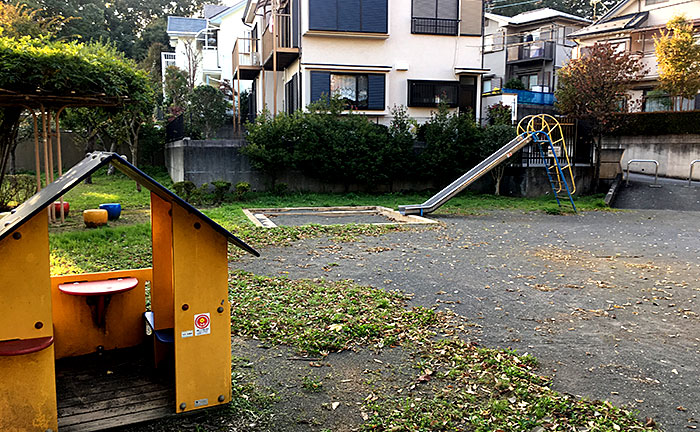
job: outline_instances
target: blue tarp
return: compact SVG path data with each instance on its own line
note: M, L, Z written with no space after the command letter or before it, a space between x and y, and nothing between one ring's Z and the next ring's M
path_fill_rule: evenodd
M505 88L500 91L504 93L518 94L518 103L521 104L553 105L555 101L554 93L542 92L537 92L525 90L507 89Z

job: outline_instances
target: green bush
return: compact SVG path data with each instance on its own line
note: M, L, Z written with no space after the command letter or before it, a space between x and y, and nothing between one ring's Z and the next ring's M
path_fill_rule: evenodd
M3 180L2 185L0 185L0 212L8 211L24 202L36 193L36 180L33 176L27 175L6 175Z
M488 106L487 111L487 117L489 125L512 125L512 110L510 106L506 105L500 100L498 103Z
M424 136L426 147L419 157L420 168L422 175L440 182L454 179L479 162L479 150L481 129L468 114L450 113L446 105L441 104L437 112L433 113L430 119L424 126Z
M221 203L224 199L225 195L229 192L232 183L224 181L215 181L211 183L214 187L214 202L217 204Z
M524 84L520 79L516 78L511 78L505 83L504 88L519 90L526 90L526 88Z
M177 182L173 184L173 189L176 195L180 197L184 200L189 202L191 199L193 193L196 189L196 185L190 181L180 181L182 182Z
M245 182L237 182L234 188L235 198L238 202L244 200L245 196L251 189L251 187L249 183Z

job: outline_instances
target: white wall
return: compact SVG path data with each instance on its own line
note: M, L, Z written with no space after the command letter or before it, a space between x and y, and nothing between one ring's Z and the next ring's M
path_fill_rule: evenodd
M389 33L387 38L359 35L351 37L340 35L324 36L308 34L308 0L301 0L301 17L303 64L308 66L305 69L302 93L304 107L308 104L310 99L309 76L310 65L354 65L365 66L365 71L381 73L381 66L389 66L386 81L386 109L382 111L367 111L367 115L387 115L393 105L406 105L408 93L407 80L411 79L456 81L455 68L481 69L481 37L423 35L411 34L411 9L409 0L389 0ZM432 110L428 108L409 108L409 115L416 117L428 117ZM407 71L400 71L395 67L400 64L407 65ZM477 91L481 91L479 81ZM477 94L477 105L480 98Z

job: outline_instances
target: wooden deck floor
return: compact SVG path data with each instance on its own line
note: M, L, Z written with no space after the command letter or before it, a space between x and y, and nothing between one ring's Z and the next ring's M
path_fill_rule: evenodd
M58 422L60 431L91 431L115 427L175 415L174 388L171 380L156 375L141 349L128 349L59 360L56 365L58 408Z

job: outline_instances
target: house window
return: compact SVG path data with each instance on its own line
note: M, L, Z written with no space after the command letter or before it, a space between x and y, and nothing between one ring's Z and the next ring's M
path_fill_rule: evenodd
M200 33L197 39L197 44L199 49L212 50L216 50L218 45L218 30L208 30Z
M331 74L330 79L330 92L331 96L338 96L346 102L347 106L358 109L366 109L368 106L368 75Z
M668 1L669 0L646 0L645 3L646 6L662 3L664 3Z
M309 0L309 30L370 33L388 33L388 0Z
M345 100L349 108L353 109L372 110L385 110L385 74L357 74L314 71L311 74L311 101L317 101L325 97L338 95Z
M539 79L538 74L530 74L528 75L524 75L520 77L521 80L525 86L526 89L532 91L538 87L539 87Z
M411 32L417 34L454 35L458 34L459 21L458 0L412 0L412 23Z
M484 79L483 81L482 88L483 88L482 92L484 93L488 93L492 91L493 89L492 80L490 79Z
M456 81L430 81L408 80L408 107L436 107L441 103L446 103L448 107L454 108L458 106L459 83Z
M298 74L294 74L290 80L285 84L285 110L288 114L292 114L300 108L299 91L299 85Z

